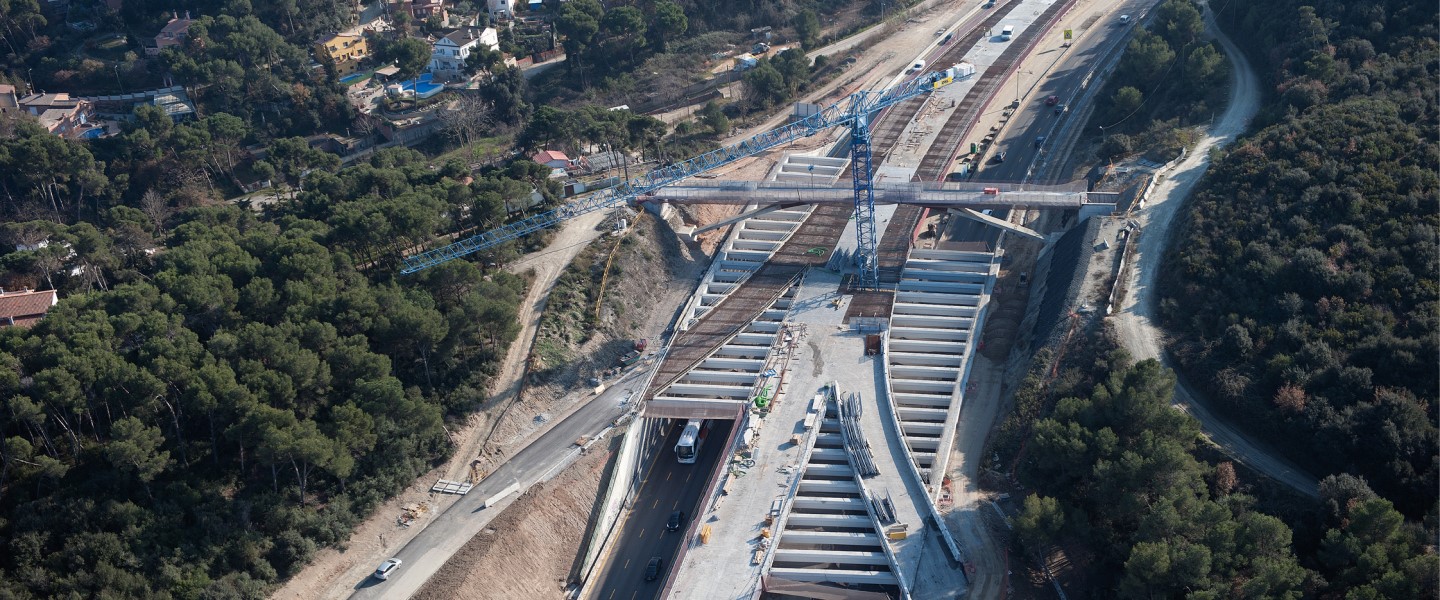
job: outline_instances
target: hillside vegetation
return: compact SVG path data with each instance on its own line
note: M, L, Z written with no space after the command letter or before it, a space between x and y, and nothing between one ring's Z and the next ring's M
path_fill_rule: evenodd
M1401 1L1305 5L1297 0L1268 0L1234 4L1218 17L1265 67L1275 93L1257 122L1258 131L1219 159L1196 195L1162 274L1162 314L1178 337L1172 348L1187 375L1246 425L1286 450L1291 458L1320 475L1344 472L1361 476L1412 519L1436 512L1437 486L1437 329L1440 205L1440 145L1436 139L1439 42L1432 7Z
M7 225L7 239L48 239L48 247L1 256L10 281L48 279L62 291L62 301L34 328L0 330L0 598L263 598L269 585L295 572L319 547L342 542L355 522L450 452L444 419L480 406L490 377L518 330L516 307L526 288L521 278L458 260L399 281L392 266L409 239L425 239L452 224L442 215L459 214L484 227L503 214L504 187L530 187L498 170L465 185L454 165L433 171L411 150L385 150L363 165L334 173L315 173L294 203L268 219L237 207L201 206L153 220L142 211L122 206L106 209L98 222L64 226L45 220Z

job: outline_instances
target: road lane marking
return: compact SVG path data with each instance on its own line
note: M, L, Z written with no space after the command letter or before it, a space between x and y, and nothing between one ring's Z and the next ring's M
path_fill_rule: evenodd
M658 502L659 500L658 497L652 505L652 510L656 508L658 508Z
M673 471L669 471L666 475L666 479L668 482L671 478L673 474Z
M622 570L627 569L628 569L628 566L631 559L627 558L623 567L622 566Z
M679 501L677 500L672 507L672 510L678 510L678 505Z
M688 483L693 475L693 470L687 473L687 476L685 481Z
M612 589L612 593L607 597L607 600L609 600L613 599L615 595L618 591L618 589Z
M634 600L638 595L638 589L632 593L631 600Z
M643 539L646 529L642 528L639 533L637 537L637 539Z

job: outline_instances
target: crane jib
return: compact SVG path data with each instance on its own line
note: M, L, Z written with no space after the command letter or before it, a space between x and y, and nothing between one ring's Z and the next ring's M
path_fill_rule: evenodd
M666 186L832 127L852 124L867 119L874 113L919 95L927 93L973 74L974 66L961 63L944 70L922 75L885 90L857 92L811 115L729 146L708 152L682 162L663 166L644 175L588 196L583 199L435 249L424 251L402 259L402 273L411 274L463 256L484 250L563 221L596 211L621 205Z

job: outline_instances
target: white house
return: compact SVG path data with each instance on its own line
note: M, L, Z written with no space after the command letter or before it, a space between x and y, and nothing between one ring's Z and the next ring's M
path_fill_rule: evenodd
M468 27L454 31L435 41L433 45L432 57L428 70L438 79L456 78L461 76L466 60L474 49L482 45L491 50L499 50L498 33L494 28L478 28Z
M514 18L515 14L515 9L519 0L487 0L487 9L490 14L497 17L510 18Z

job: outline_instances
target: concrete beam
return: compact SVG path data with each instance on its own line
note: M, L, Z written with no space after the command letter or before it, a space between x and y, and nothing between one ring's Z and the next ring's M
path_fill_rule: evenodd
M772 568L770 573L775 576L797 581L812 582L829 582L849 584L898 585L898 581L892 572L884 571L838 570L832 569L818 570L783 568Z
M936 316L975 317L978 312L978 308L973 306L965 306L907 303L898 302L893 305L893 315L932 315Z
M717 371L698 369L694 369L685 373L679 381L686 383L722 383L752 385L758 377L758 372L747 372Z
M902 279L911 279L983 284L985 280L989 278L988 272L963 272L940 270L921 269L906 267L901 274Z
M864 500L858 497L846 498L807 496L795 496L791 506L792 510L817 511L828 511L837 512L844 511L861 512L865 511Z
M976 307L979 303L979 297L974 295L938 293L917 291L902 290L896 292L896 302L966 306Z
M764 368L764 360L715 357L705 358L700 364L698 368L717 370L734 369L758 372Z
M796 204L775 204L755 210L749 211L736 216L707 226L696 230L691 234L692 240L697 236L702 233L731 225L738 222L758 216L796 206Z
M960 317L925 315L904 315L896 314L891 317L891 327L914 327L930 329L936 329L957 330L961 331L968 330L972 327L974 319L970 317Z
M895 351L925 353L947 353L960 354L964 352L966 344L961 342L896 339L891 339L890 348Z
M920 269L928 271L961 272L984 274L988 273L991 260L987 258L982 261L961 261L945 259L933 259L917 258L912 254L911 258L906 261L904 269Z
M803 472L805 477L809 478L828 477L854 477L854 470L847 464L818 464L812 463L805 466Z
M777 549L773 559L778 562L822 563L860 565L888 565L888 560L883 552L783 549Z
M841 493L858 494L859 488L855 482L851 481L817 480L802 480L798 483L798 489L799 493Z
M890 364L895 365L942 366L958 368L962 365L963 357L951 354L905 353L891 351L886 357Z
M747 333L741 333L732 338L730 345L763 346L768 347L774 342L775 334Z
M944 433L945 427L944 422L938 423L922 422L902 421L902 429L907 436L915 436L919 435L928 436L940 436Z
M929 328L912 326L897 326L892 323L890 333L892 341L931 341L951 343L967 343L973 333L968 329Z
M877 547L884 543L878 534L872 533L842 532L794 531L787 529L781 533L778 543L782 545L795 544L807 544L825 546L844 546Z
M951 209L951 213L975 220L989 225L1043 242L1046 240L1046 237L1028 228L1010 223L1010 222L989 216L968 208L962 208Z
M983 292L984 286L979 283L960 283L940 281L927 281L903 279L897 285L897 291L911 291L969 295L977 295Z
M790 532L795 528L806 528L810 527L825 528L843 528L864 529L868 531L873 531L873 524L868 515L815 514L809 513L791 513L786 521L786 532Z
M890 370L892 379L912 380L945 381L953 382L958 379L959 374L956 369L947 367L920 366L910 365L891 365Z
M952 399L950 394L899 393L894 393L892 396L898 406L934 407L948 407Z
M908 422L937 422L943 424L948 414L948 410L944 408L928 408L901 406L897 406L896 410L900 418Z
M713 353L712 357L727 358L762 359L768 354L769 346L726 345L719 348Z
M675 383L660 393L666 396L686 395L701 398L742 398L747 399L751 396L752 386L740 386L707 384Z
M941 260L959 263L989 263L994 259L994 254L987 252L982 252L959 250L931 249L914 249L910 255L911 259L934 260Z
M937 381L894 379L892 382L893 391L900 392L939 393L949 393L955 386L955 381Z

